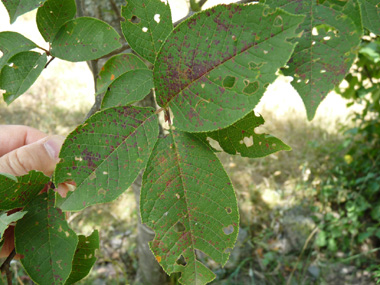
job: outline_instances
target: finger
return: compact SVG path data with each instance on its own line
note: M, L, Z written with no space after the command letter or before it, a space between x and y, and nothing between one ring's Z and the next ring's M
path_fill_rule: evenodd
M3 258L8 257L15 247L14 240L14 226L10 226L5 230L3 238L4 239L4 243L0 251L0 258ZM19 259L23 257L23 256L19 254L15 254L17 255L12 259Z
M20 147L33 143L47 136L46 134L36 129L30 127L17 125L0 125L0 157L9 152Z
M60 136L48 136L36 142L16 149L0 157L0 172L7 173L17 176L24 175L33 170L37 170L42 172L49 177L53 173L55 166L59 161L58 157L60 149L63 143L64 138Z

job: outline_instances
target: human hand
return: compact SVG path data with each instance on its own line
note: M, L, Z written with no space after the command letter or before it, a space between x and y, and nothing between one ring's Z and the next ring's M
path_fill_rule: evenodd
M51 176L54 170L56 165L59 161L58 155L64 140L62 136L49 136L42 132L33 128L24 126L8 125L0 125L0 173L7 173L16 176L21 176L26 174L32 170L42 171L46 176ZM14 247L14 227L10 226L4 233L4 237L5 241L2 249L0 253L0 257L8 256ZM64 198L69 190L69 186L61 183L56 190Z

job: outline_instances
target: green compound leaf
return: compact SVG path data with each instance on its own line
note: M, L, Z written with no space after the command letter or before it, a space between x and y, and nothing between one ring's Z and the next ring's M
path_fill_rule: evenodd
M120 54L110 58L104 65L99 73L96 84L97 94L101 93L106 92L108 87L113 81L126 72L136 69L147 69L147 67L143 61L138 57L132 54Z
M378 0L359 0L359 1L361 8L363 22L363 26L373 33L379 35L380 35L380 1Z
M157 54L166 38L173 29L171 14L169 5L160 0L127 0L126 6L122 7L121 15L126 19L121 25L124 36L131 47L135 51L144 58L148 60L149 62L154 63Z
M64 23L74 18L76 14L76 5L75 0L64 0L66 1L58 0L47 0L37 11L36 19L38 28L45 41L52 42L52 41L60 28Z
M81 235L78 236L79 240L72 265L72 271L69 277L66 282L66 284L73 284L86 277L89 273L96 261L96 257L95 254L97 249L99 249L99 234L97 230L96 230L88 237Z
M0 210L9 210L23 207L27 204L37 196L39 192L43 189L50 179L41 172L31 171L26 175L17 177L7 174L0 173Z
M25 51L15 55L8 61L8 65L4 66L1 72L0 77L0 88L7 91L3 94L4 100L8 105L10 104L31 87L43 70L47 62L47 58L46 54L41 54L37 52Z
M45 2L45 0L2 0L2 2L7 10L10 18L10 24L14 23L18 16L22 15L37 8Z
M12 214L8 215L7 213L2 213L0 216L0 238L2 238L5 231L11 223L13 223L21 219L27 212L25 211L21 211L23 212L16 212Z
M1 75L1 70L7 63L9 59L18 53L25 51L28 51L34 48L36 48L36 44L31 41L20 34L15 32L1 32L0 35L0 50L3 54L1 58L0 59L0 73Z
M282 150L291 151L290 147L277 138L266 134L256 134L254 129L261 125L263 125L265 121L261 115L256 116L254 112L250 112L247 116L225 129L207 133L201 133L196 136L206 142L207 137L217 141L225 152L234 155L239 154L243 157L247 157L254 158L263 157Z
M25 270L35 283L40 284L63 284L69 276L71 271L73 258L78 241L77 235L69 227L61 210L54 208L54 201L55 191L49 191L38 196L23 209L28 212L23 218L17 222L15 229L15 247L17 253L24 255L21 262Z
M144 174L141 193L140 207L142 222L145 223L155 231L156 235L150 246L157 260L167 273L182 272L180 283L185 284L205 284L212 281L216 277L209 269L197 260L195 249L205 253L215 261L224 265L228 259L230 250L234 245L238 234L239 216L235 193L230 181L219 160L208 146L190 134L179 132L173 132L165 138L159 140L154 149ZM183 259L187 265L182 265L177 261Z
M51 54L56 57L73 62L93 60L108 54L116 49L122 47L119 41L120 37L119 34L111 26L104 22L94 18L86 17L82 17L66 22L59 30L52 42Z
M303 31L302 37L297 39L298 43L293 55L288 64L289 68L283 69L283 73L294 77L292 83L293 87L297 90L303 101L306 108L308 119L312 120L320 103L333 88L340 83L348 72L355 58L362 34L361 19L359 5L356 0L341 1L337 0L328 0L324 1L310 0L292 1L294 0L267 0L264 2L272 7L280 7L291 13L302 14L306 15L306 20L300 25L299 32Z
M122 75L111 84L108 88L108 90L105 95L102 102L102 108L117 106L127 105L141 100L147 95L148 95L151 89L154 88L153 81L153 75L151 70L145 69L137 69L127 72Z
M159 53L154 68L154 83L156 88L157 102L162 107L170 107L174 115L174 125L182 130L193 132L211 131L227 127L250 112L259 101L266 89L267 85L277 79L276 71L287 62L294 49L294 44L287 42L287 38L292 38L296 36L295 30L305 17L292 15L279 9L271 11L265 6L260 4L243 6L232 4L218 6L198 13L180 24L169 36Z
M60 154L61 161L56 167L54 181L56 185L68 181L74 181L76 185L75 192L69 192L67 198L57 197L57 204L63 211L77 211L94 204L110 202L120 196L133 182L139 173L146 165L158 136L158 120L154 109L128 106L105 109L95 114L68 136L62 147Z

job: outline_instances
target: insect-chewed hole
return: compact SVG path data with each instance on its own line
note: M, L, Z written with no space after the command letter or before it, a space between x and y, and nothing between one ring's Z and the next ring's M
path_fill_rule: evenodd
M160 23L160 14L155 14L154 16L154 20L156 23Z
M243 141L246 146L246 147L250 147L253 146L254 142L253 141L253 136L249 137L244 137Z
M134 24L137 24L141 22L141 19L134 15L133 15L129 21Z
M237 78L232 76L226 76L223 81L223 87L227 88L231 88L236 84L237 80Z
M183 223L181 222L177 222L174 226L174 230L177 232L181 232L185 231L186 228L185 227Z
M183 256L182 254L176 261L177 264L180 265L186 266L187 264L187 263L184 257Z
M258 81L250 82L247 80L244 81L244 82L246 86L245 87L243 90L243 93L247 95L252 95L258 91L259 87L259 83Z
M143 27L142 30L144 33L148 31L148 28L147 27Z
M229 235L233 233L234 231L234 227L231 225L228 226L224 228L223 229L224 234Z
M231 214L232 213L232 209L230 207L226 207L226 209L225 209L227 213L227 214Z
M232 248L226 248L224 251L224 253L229 254L232 252Z

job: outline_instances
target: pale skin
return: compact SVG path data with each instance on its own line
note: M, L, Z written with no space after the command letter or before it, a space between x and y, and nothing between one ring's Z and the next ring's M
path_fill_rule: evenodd
M43 172L46 176L51 176L54 170L56 165L59 161L58 155L64 140L62 136L49 136L38 130L27 126L9 125L0 125L0 173L7 173L16 176L21 176L26 174L30 171L35 170ZM14 227L12 226L5 231L4 235L5 241L2 249L0 253L0 257L5 257L9 255L14 248ZM60 184L56 190L61 196L65 197L70 188L68 185Z

